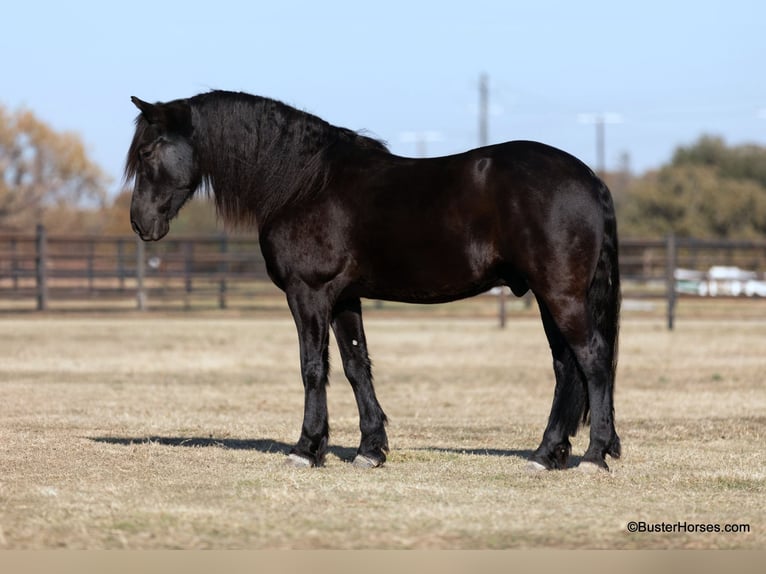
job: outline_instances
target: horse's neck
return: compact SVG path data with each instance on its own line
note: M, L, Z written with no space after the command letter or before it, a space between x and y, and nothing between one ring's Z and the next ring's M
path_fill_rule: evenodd
M264 221L288 203L306 197L312 193L321 179L315 161L332 136L327 124L313 116L301 117L300 113L284 108L279 103L264 99L254 103L250 114L216 114L206 118L200 118L203 129L198 141L203 162L204 175L214 194L219 213L226 221L247 226ZM311 164L317 171L306 170Z

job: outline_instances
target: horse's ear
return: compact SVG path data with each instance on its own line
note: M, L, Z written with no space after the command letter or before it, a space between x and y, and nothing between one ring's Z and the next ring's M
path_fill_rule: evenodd
M131 96L131 100L134 105L139 109L147 120L151 123L158 118L157 110L158 106L144 101L134 96Z

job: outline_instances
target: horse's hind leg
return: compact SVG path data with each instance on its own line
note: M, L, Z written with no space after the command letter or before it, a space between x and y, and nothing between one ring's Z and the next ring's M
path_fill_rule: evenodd
M570 436L574 436L582 420L587 407L588 397L586 385L577 365L577 361L573 352L544 303L538 299L545 332L551 349L556 383L553 402L547 426L544 432L542 442L530 458L530 467L534 469L562 469L566 467L571 450Z
M385 462L388 449L387 435L385 429L386 417L376 397L373 385L371 367L362 320L360 300L356 299L338 304L334 310L332 325L341 355L345 374L353 389L358 407L360 420L361 440L354 463L358 466L369 467L379 466Z
M574 381L585 379L586 387L581 384L570 384L568 393L560 392L557 371L557 385L552 414L557 408L557 400L561 403L558 412L567 412L571 415L563 421L573 426L576 421L575 415L584 416L587 407L590 411L590 442L580 464L583 468L594 467L609 469L604 459L607 454L616 458L620 456L620 442L614 426L613 390L614 386L610 346L603 335L594 325L584 301L566 297L558 297L554 306L547 302L548 318L554 322L576 362L576 367L567 369L571 373L578 372L570 375L569 380ZM551 435L552 439L558 438L554 431ZM576 425L568 430L576 431ZM545 439L542 446L546 445Z
M605 459L607 454L618 459L621 453L620 440L615 430L614 421L613 391L614 385L608 343L599 331L594 329L583 343L572 348L587 379L590 411L590 442L580 464L581 469L599 468L608 469Z

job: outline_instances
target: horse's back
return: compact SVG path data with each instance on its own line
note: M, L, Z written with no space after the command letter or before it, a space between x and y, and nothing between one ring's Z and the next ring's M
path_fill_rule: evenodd
M517 258L521 252L534 253L539 244L562 247L562 242L574 242L578 235L598 236L602 233L604 218L613 217L613 209L607 188L588 166L572 155L562 150L542 143L518 140L475 149L458 155L436 158L429 169L451 173L451 180L442 186L442 202L452 205L452 213L458 213L462 225L471 229L473 237L481 237L493 243L502 259Z
M498 193L507 196L526 196L535 195L549 199L556 194L560 195L572 191L581 191L576 186L593 195L601 181L587 165L574 156L560 149L539 142L518 140L475 149L455 157L467 163L467 168L482 176L474 178L477 184L481 183L492 185Z

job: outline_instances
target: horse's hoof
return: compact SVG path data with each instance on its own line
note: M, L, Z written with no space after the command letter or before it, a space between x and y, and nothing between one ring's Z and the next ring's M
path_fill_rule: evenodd
M609 472L608 468L605 463L602 467L596 463L588 461L581 461L576 468L578 471L587 474L595 474L601 472Z
M531 460L527 462L525 469L528 473L532 474L536 474L548 470L544 465L536 461Z
M361 468L374 468L382 466L382 462L366 456L359 454L358 453L352 463L354 467Z
M310 460L306 458L293 453L292 453L287 456L286 463L289 466L296 468L309 468L315 465Z
M619 438L616 433L613 439L607 452L612 458L619 459L621 456L621 443Z

